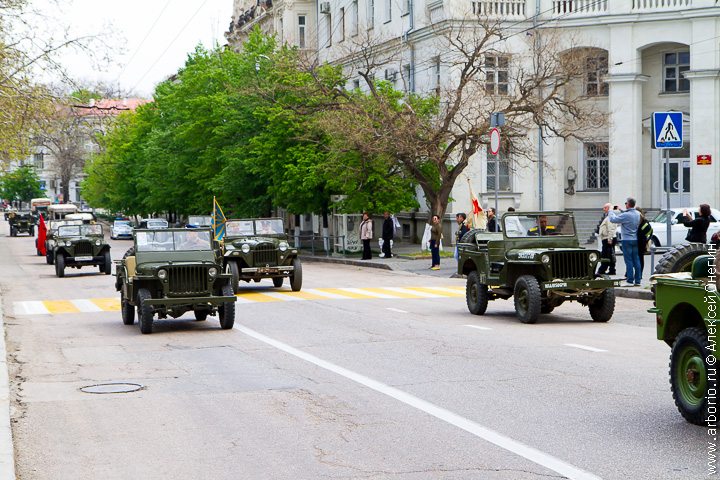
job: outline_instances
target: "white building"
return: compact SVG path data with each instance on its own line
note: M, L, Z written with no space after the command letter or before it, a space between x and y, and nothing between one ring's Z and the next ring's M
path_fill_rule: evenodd
M317 46L316 23L317 2L313 0L297 0L293 1L281 0L233 0L233 16L228 30L224 35L233 48L238 49L254 28L259 27L264 34L276 34L282 42L304 49L315 50Z

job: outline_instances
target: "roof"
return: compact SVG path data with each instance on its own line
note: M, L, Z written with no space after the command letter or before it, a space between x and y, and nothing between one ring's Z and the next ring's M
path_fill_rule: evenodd
M132 111L142 105L150 102L150 100L139 98L129 98L125 99L103 99L95 101L92 99L88 105L73 105L73 107L79 110L82 115L117 115L123 112Z

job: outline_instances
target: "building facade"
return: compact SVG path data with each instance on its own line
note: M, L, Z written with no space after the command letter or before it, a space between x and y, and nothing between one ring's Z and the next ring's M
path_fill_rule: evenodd
M233 16L229 27L225 35L229 45L238 50L254 28L259 28L264 34L276 34L280 41L304 49L313 50L317 49L317 33L316 22L317 2L312 0L234 0L233 7Z

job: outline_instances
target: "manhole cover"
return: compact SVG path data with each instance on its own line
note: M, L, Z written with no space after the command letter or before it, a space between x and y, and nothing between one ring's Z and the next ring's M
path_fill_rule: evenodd
M137 391L143 389L143 385L131 383L105 383L103 384L92 385L79 388L82 392L94 394L105 394L128 393Z

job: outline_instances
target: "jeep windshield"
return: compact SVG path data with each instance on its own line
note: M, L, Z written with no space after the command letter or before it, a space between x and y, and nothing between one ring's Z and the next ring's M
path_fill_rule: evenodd
M575 236L574 224L570 215L564 214L505 214L503 217L503 229L507 237L512 238L526 238L552 236Z
M96 235L103 235L102 225L97 224L86 224L82 225L61 225L58 229L57 235L61 237L81 236Z
M136 232L136 239L137 251L204 251L211 250L211 232L206 230L188 230L186 231L148 231Z

